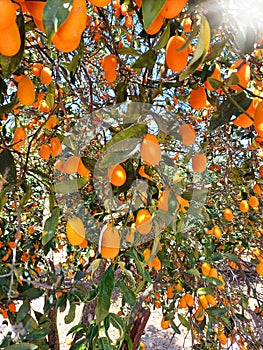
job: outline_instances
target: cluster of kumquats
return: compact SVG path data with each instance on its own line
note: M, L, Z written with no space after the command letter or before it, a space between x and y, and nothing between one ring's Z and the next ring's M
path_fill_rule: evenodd
M48 27L44 22L46 1L0 0L1 112L0 156L0 207L3 212L0 222L0 246L1 274L11 276L15 283L11 288L7 277L1 280L4 294L0 298L0 313L14 322L18 309L17 296L32 287L29 293L40 292L29 283L30 279L40 281L45 272L44 282L59 280L45 264L49 251L62 253L63 248L67 250L67 267L74 266L64 274L77 284L77 269L81 270L86 279L92 280L94 274L86 274L85 266L95 259L107 258L107 266L119 266L129 276L125 282L136 296L153 282L153 291L146 296L144 307L151 305L162 310L161 328L177 331L182 326L191 331L195 342L205 349L217 349L236 343L239 349L250 349L257 326L252 327L252 314L259 324L263 317L262 295L257 292L257 284L262 286L263 267L262 228L263 181L263 128L262 39L257 40L250 53L242 53L213 59L215 44L228 39L221 31L204 54L206 59L181 82L181 73L185 73L200 49L198 36L192 34L201 26L200 21L208 10L192 13L187 0L167 0L149 27L144 29L143 1L95 0L73 0L68 17L48 41ZM177 134L182 146L172 161L191 178L191 173L202 178L207 172L211 186L206 202L202 206L202 218L197 220L193 228L183 231L183 215L188 213L191 203L191 195L183 196L163 186L155 170L172 145L168 138L162 141L152 133L145 133L140 144L140 167L136 176L146 181L156 196L156 207L148 205L137 207L130 219L124 246L120 220L106 220L94 194L92 169L85 163L83 157L75 154L63 160L62 139L77 119L104 105L126 100L155 103L161 93L169 101L168 108L182 122ZM105 223L100 233L99 246L90 241L84 219L73 215L67 219L56 216L58 212L53 185L54 167L62 177L83 179L93 215ZM176 233L169 227L164 228L156 241L151 240L141 245L133 241L136 234L143 239L155 228L154 221L156 212L161 211L168 216L174 196L175 200L174 212L179 212ZM207 130L214 115L229 98L235 106L241 101L236 98L245 90L250 100L249 105L234 113L220 129ZM127 198L122 191L129 179L130 163L124 161L107 168L107 179L124 204ZM55 292L55 308L64 300L76 304L81 290L66 289L60 284ZM9 184L1 170L12 170L15 161L17 184ZM49 209L43 192L47 192L51 216L43 223L39 221ZM124 308L119 316L124 316L120 323L129 319ZM21 20L25 22L26 40L22 41L24 35ZM172 31L164 41L167 25ZM154 55L145 58L146 48ZM135 266L133 270L125 269L131 262ZM139 61L139 68L132 68L133 63ZM16 66L8 77L8 68ZM104 150L99 147L97 160ZM221 50L227 55L228 47ZM89 298L84 292L82 300ZM6 100L1 96L9 93ZM156 81L163 85L157 88ZM6 151L6 160L1 156Z
M161 147L156 135L147 133L143 138L140 149L140 155L143 162L139 170L139 174L142 178L151 179L149 175L144 171L145 166L154 167L160 163L161 157ZM103 229L101 233L101 238L100 247L101 253L104 258L113 259L119 254L121 241L119 232L113 223L108 223ZM84 165L81 157L73 155L68 157L65 161L59 160L56 163L56 168L62 173L71 175L76 174L89 177L91 173ZM83 221L79 218L73 218L68 221L67 231L68 239L70 243L77 246L85 240L85 231ZM135 229L142 235L146 235L151 232L153 226L152 221L152 214L148 208L141 208L136 212L135 223ZM107 175L110 182L113 186L121 188L127 182L127 174L125 168L121 163L108 167ZM182 144L189 145L195 143L195 132L191 125L185 124L179 128L179 133L182 137ZM194 172L201 173L205 171L206 167L206 156L203 154L196 153L192 160L192 168ZM162 210L168 211L168 201L171 190L167 189L160 193L158 208ZM188 201L179 196L175 196L179 206L183 209L189 205ZM161 268L161 263L157 256L149 265L150 267L157 262L159 268L157 270ZM129 242L133 243L133 236L131 232L126 238Z

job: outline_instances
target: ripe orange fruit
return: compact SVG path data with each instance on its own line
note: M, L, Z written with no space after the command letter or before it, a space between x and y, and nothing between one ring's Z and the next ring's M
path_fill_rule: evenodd
M263 136L263 101L261 101L257 106L255 111L254 120L254 125L255 129L259 136Z
M144 30L147 32L146 33L150 35L154 35L154 34L158 33L162 26L164 22L164 18L160 13L154 20L151 24L149 28Z
M263 276L263 262L260 262L260 263L256 265L256 270L258 274L258 275Z
M52 71L47 67L43 67L40 73L40 79L42 83L42 84L47 85L49 85L52 81Z
M118 61L117 62L117 57L113 54L111 54L105 57L104 58L101 65L104 71L107 71L116 70Z
M200 110L204 108L206 106L207 98L205 89L201 86L200 85L197 89L193 89L190 94L190 105L193 109Z
M43 67L42 63L37 62L33 64L31 68L31 70L33 75L38 77L39 76L40 76L41 71Z
M103 7L108 5L111 1L112 0L89 0L92 5L99 7Z
M117 76L117 74L116 70L111 70L113 71L105 71L104 75L106 80L110 83L112 83L116 80Z
M102 257L106 258L107 259L113 259L118 255L120 248L120 236L119 232L117 228L111 224L106 224L108 225L105 225L101 232L100 239L100 250Z
M17 96L20 103L26 105L32 105L35 99L35 88L33 83L30 78L24 76L18 83L17 90Z
M127 177L126 172L122 165L118 164L119 165L115 165L109 168L108 169L108 177L111 183L115 186L122 186L126 181Z
M165 319L164 315L161 321L161 328L164 329L168 329L170 325L170 320L165 320Z
M62 147L60 141L57 137L52 137L50 141L51 147L52 156L55 157L62 153Z
M185 295L183 295L180 299L179 301L178 308L187 308L187 303L185 297Z
M82 34L86 27L87 22L86 5L86 0L74 0L72 8L68 17L64 23L60 26L57 32L54 36L52 40L53 43L59 51L68 52L75 50L78 46L80 42Z
M49 145L47 144L45 144L41 146L40 149L40 157L45 160L49 159L51 154L51 149Z
M249 209L249 205L247 200L242 200L239 205L240 211L243 213L247 213Z
M146 164L154 166L158 164L160 162L161 158L161 151L159 143L155 135L151 134L146 134L142 142L140 150L141 156L141 157Z
M187 0L166 0L166 1L160 13L160 14L166 18L173 18L177 16L183 9L185 6L187 2Z
M202 273L206 276L208 276L210 272L211 268L210 264L208 262L204 262L201 267L202 271Z
M233 213L231 209L229 208L225 208L223 214L223 215L225 219L225 220L229 221L229 222L233 220Z
M227 343L227 338L225 334L223 333L225 332L219 331L218 334L218 340L221 345L226 345Z
M44 8L46 4L45 2L41 1L29 1L25 0L25 3L28 10L34 19L41 20L42 20L42 16Z
M212 306L214 306L218 303L217 302L213 295L211 294L206 294L206 299L208 303Z
M205 154L201 154L197 152L198 153L195 153L192 159L192 168L194 172L201 173L205 171L206 170L207 162L207 158Z
M258 98L254 98L253 100L246 111L251 117L251 118L244 113L240 114L233 122L234 125L239 126L243 128L247 128L253 125L253 119L255 115L256 108L258 104L259 101Z
M81 219L77 217L72 217L68 219L66 226L66 230L67 238L71 245L78 245L82 244L85 239L86 231L83 223Z
M86 167L80 157L79 159L78 167L77 169L77 173L81 176L89 176L90 174L90 170L87 168Z
M169 207L169 196L171 192L169 188L166 188L162 193L159 199L158 200L158 209L166 211L168 211Z
M181 36L172 36L169 40L166 47L166 54L165 52L166 62L167 66L173 71L175 72L179 72L183 70L186 67L188 59L188 50L187 46L184 50L180 51L176 51L179 49L186 43L186 40Z
M221 72L220 67L216 62L215 68L213 72L210 77L211 78L215 79L219 81L221 80ZM211 85L207 79L204 84L206 89L212 91L214 90L212 86Z
M147 234L151 231L152 227L152 216L148 209L140 209L137 214L136 217L136 223L135 221L137 231L142 234Z
M148 261L151 255L151 250L149 248L145 248L143 252L144 260L144 262Z
M72 40L62 40L59 36L57 32L53 37L52 42L55 45L56 49L62 52L70 52L76 50L78 47L80 42L80 38L72 38Z
M45 124L45 127L50 130L51 129L55 128L55 127L57 124L57 119L56 114L55 116L54 114L50 116L47 120Z
M261 186L257 183L253 186L253 190L257 195L258 197L262 197L263 190L262 190ZM263 171L263 165L262 167L262 173Z
M196 136L195 130L194 129L192 125L190 124L184 123L186 124L181 125L179 129L179 133L182 137L182 144L187 145L191 145L195 142Z
M194 299L192 295L188 293L186 293L184 297L185 297L186 302L189 307L193 307L194 305Z
M202 294L204 295L200 295L199 298L200 303L204 309L208 308L209 305L207 299L206 300L206 295Z
M218 278L218 273L216 268L211 268L211 270L209 272L209 277Z
M194 315L195 319L199 322L203 321L204 317L205 317L205 313L204 308L200 305L199 305Z
M73 174L77 173L77 171L79 163L80 158L78 156L72 155L65 161L63 168L63 172L69 174Z
M16 19L16 10L14 4L9 0L0 0L1 17L0 26L1 32L3 31L1 30L8 28L10 25L11 24L15 23Z
M16 306L12 301L8 306L8 310L11 312L16 312Z
M175 287L174 285L170 285L167 290L166 293L168 299L172 299L174 296L174 291Z
M222 232L220 228L218 227L220 226L215 225L213 228L213 233L215 238L221 238L222 236Z
M229 70L229 78L233 72L238 77L239 83L237 83L243 87L247 87L248 84L250 80L251 74L250 66L249 62L245 62L244 60L240 59L238 60L232 64ZM237 85L233 85L232 84L231 89L236 90L242 90L242 88Z
M0 41L0 52L2 55L9 56L13 56L17 54L19 50L21 45L21 42L20 33L17 25L15 21L14 23L10 23L8 27L4 29L0 29L1 30Z
M26 131L23 127L19 126L21 127L17 127L14 133L14 142L13 149L19 151L21 146L25 144L26 132Z
M255 196L251 196L248 201L248 204L253 208L258 207L259 203L258 198Z
M160 259L156 256L151 262L150 260L149 267L153 267L156 271L160 271L162 266L161 263Z
M225 283L225 282L222 276L220 276L222 275L218 276L218 278L222 283L223 284L219 286L218 284L217 288L222 289L224 289Z

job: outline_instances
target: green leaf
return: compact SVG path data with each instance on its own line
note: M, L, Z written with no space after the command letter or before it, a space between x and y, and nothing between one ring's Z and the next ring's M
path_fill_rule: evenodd
M0 171L1 175L5 178L6 181L10 183L14 183L16 180L16 176L17 176L16 172L16 168L13 156L11 152L7 149L5 148L0 154Z
M180 330L176 325L173 320L170 320L170 324L172 328L176 334L181 334L181 331Z
M252 101L251 99L246 96L245 92L241 91L243 92L237 93L239 94L228 95L228 100L224 100L217 109L219 110L212 114L212 116L210 120L209 130L212 131L218 128L219 127L229 123L233 116L237 116L241 113L243 113L242 109L243 110L247 110L247 109Z
M136 296L135 294L129 286L121 279L119 279L116 284L117 288L119 289L122 294L125 301L131 306L135 305L136 301Z
M214 78L208 77L207 79L210 84L214 90L216 90L222 87L223 83L222 81L221 83L221 81Z
M33 191L32 190L31 186L26 184L25 185L24 192L25 192L23 196L20 201L20 207L22 207L27 203L31 196Z
M49 107L52 109L54 105L55 99L55 87L53 82L51 82L48 87L46 97L46 101Z
M5 189L0 192L0 211L3 208L7 201L7 198L6 193L7 193L9 189L7 186Z
M190 324L185 317L180 314L178 314L178 318L182 325L187 328L188 331L191 327Z
M147 125L143 123L138 123L136 124L130 125L130 126L122 130L112 137L112 138L107 144L104 149L105 150L106 150L116 143L117 143L123 140L127 140L133 138L142 138L148 131Z
M21 45L19 50L17 54L13 56L8 56L0 55L0 65L1 67L0 74L2 77L7 78L14 72L15 72L22 59L24 51L25 39L25 37L24 16L21 12L17 17L16 22L18 26L20 34L21 41Z
M78 192L78 190L84 186L85 184L89 182L89 181L88 177L82 177L80 178L72 179L59 182L54 185L54 191L57 193L62 194L66 194Z
M68 331L67 335L69 335L71 333L75 334L80 333L84 333L86 329L87 326L84 324L79 324L74 326Z
M40 297L44 294L45 291L42 289L34 288L30 288L20 294L20 297L23 298L31 300L36 299Z
M222 281L216 278L208 276L202 276L203 279L209 283L210 283L216 286L221 286L223 285Z
M59 217L60 215L60 211L59 207L55 207L53 211L52 212L51 216L47 219L45 223L44 228L42 235L42 244L45 245L54 237L58 224Z
M216 307L212 307L207 309L206 310L209 316L215 317L216 316L220 316L224 315L227 311L227 308L221 308L214 306Z
M125 140L120 141L112 146L110 148L106 153L102 159L99 164L100 169L105 169L109 167L120 163L123 162L131 157L137 151L137 147L140 143L142 139L134 138L133 139Z
M38 329L27 335L26 338L28 340L38 340L42 338L44 338L49 334L50 330L50 328L44 328L42 329Z
M58 30L61 25L65 22L68 17L72 7L73 0L47 0L46 5L45 5L42 17L43 23L47 37L50 43L54 35Z
M210 45L210 27L208 22L205 16L203 15L201 20L199 37L196 49L195 49L193 57L190 63L188 64L190 65L194 64L197 61L207 53Z
M109 321L113 326L114 327L119 330L120 334L121 339L122 338L124 333L124 330L125 326L123 321L122 318L117 315L113 313L109 313L108 318L109 316Z
M221 53L223 49L226 44L226 41L221 41L217 42L212 46L209 54L207 54L204 61L207 62L209 62L213 60L218 57Z
M71 303L70 306L68 314L64 317L64 320L66 324L69 324L73 322L75 317L76 305L75 303Z
M112 295L114 284L114 274L113 269L111 264L104 273L101 279L98 292L98 299L95 311L96 317L96 321L97 325L99 325L109 313L111 295Z
M147 30L158 15L162 9L166 1L167 0L153 0L155 1L149 0L142 0L142 12L144 23L144 29L146 29Z
M105 337L100 337L102 338L99 338L97 343L98 347L99 350L112 350L114 349L110 343L110 342L109 338Z
M240 261L239 259L235 254L229 253L225 252L227 253L224 253L224 257L228 259L237 263L241 262Z
M214 252L211 257L211 260L214 261L218 261L223 259L223 255L220 253Z
M18 343L20 344L16 344L9 346L5 347L5 350L33 350L38 349L38 346L33 344L25 343Z
M197 269L193 268L190 269L186 271L186 272L191 275L196 277L200 277L200 273Z
M207 287L200 287L202 288L198 288L197 291L197 295L210 294L212 294L214 290L213 288Z
M136 69L144 68L146 67L150 67L154 65L157 58L157 54L155 50L151 49L141 55L131 66L131 68Z
M128 95L127 90L127 86L129 85L125 82L121 82L116 85L114 90L115 92L116 99L116 103L121 103L125 101L126 101Z
M25 300L24 302L19 309L16 317L16 323L18 323L24 320L27 315L29 314L30 310L30 304L28 300Z
M170 37L170 24L168 24L165 28L161 36L160 37L160 38L154 47L154 50L157 51L158 51L165 47Z
M206 55L208 51L210 43L210 29L209 24L205 16L203 14L200 25L200 29L198 41L194 54L186 70L180 74L179 79L181 81L188 77L191 74L197 69L199 65L203 63Z
M121 54L133 56L138 56L140 55L134 48L130 47L128 48L120 48L118 49L118 53Z

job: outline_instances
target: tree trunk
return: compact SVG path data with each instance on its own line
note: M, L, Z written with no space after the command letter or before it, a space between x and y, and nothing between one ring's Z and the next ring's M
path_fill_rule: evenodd
M48 335L48 343L50 350L59 350L60 348L59 339L59 335L57 325L57 308L54 306L49 310L48 315L48 316L51 321L51 329Z

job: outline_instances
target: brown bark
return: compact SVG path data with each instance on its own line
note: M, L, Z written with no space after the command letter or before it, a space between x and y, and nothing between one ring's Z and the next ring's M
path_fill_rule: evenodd
M57 308L54 306L49 310L48 315L48 316L51 322L50 331L48 335L48 342L50 350L58 350L60 349L59 340L59 335L57 325Z

